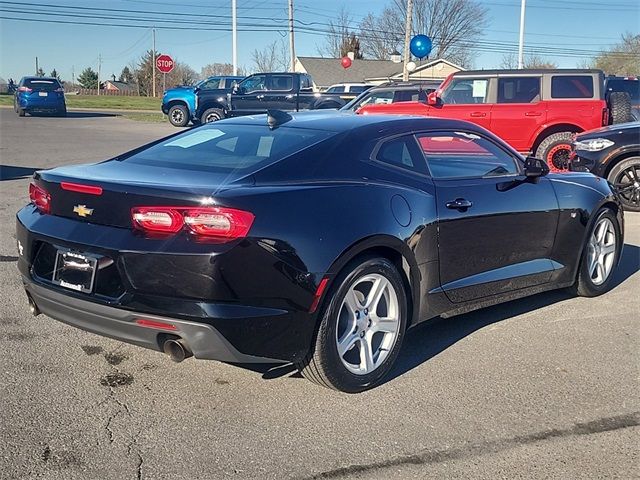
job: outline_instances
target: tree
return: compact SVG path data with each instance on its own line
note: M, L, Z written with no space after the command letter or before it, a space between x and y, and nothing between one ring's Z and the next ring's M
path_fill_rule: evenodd
M523 57L523 68L534 69L557 69L558 67L557 63L544 58L538 55L529 55ZM500 67L506 69L514 69L518 68L518 59L515 53L504 54Z
M279 42L275 41L270 44L260 51L256 49L252 52L252 59L254 66L256 72L262 72L285 71L289 70L289 54L286 45L283 41Z
M55 68L51 71L50 75L52 78L56 78L59 81L61 81L61 79L56 69Z
M133 83L134 81L134 76L128 66L125 66L122 70L118 80L121 82L128 83Z
M200 78L207 78L211 76L218 76L216 75L228 76L233 75L233 65L228 63L212 63L204 66L201 70ZM238 76L244 76L243 68L238 68Z
M621 37L621 42L615 45L607 51L603 51L593 59L592 67L604 70L608 74L623 76L637 75L640 71L640 34L624 33Z
M488 10L476 0L414 0L412 20L412 34L422 33L427 35L433 40L434 48L430 58L445 58L462 66L471 66L474 56L473 49L488 24ZM393 0L380 16L365 17L360 26L360 38L364 54L379 58L396 50L401 51L403 47L407 0Z
M318 49L320 54L335 58L339 58L345 56L350 51L354 52L355 58L363 58L360 48L360 43L355 32L350 29L350 24L352 23L352 19L344 5L338 12L336 21L329 21L329 31L325 45Z
M91 89L98 89L98 74L90 67L85 68L77 78L79 84L84 88Z
M39 67L37 71L36 76L40 77L44 77L45 76L45 72L42 67Z
M153 69L155 68L153 50L148 50L138 61L133 74L135 81L138 85L140 95L152 96L153 92ZM197 73L189 66L174 59L174 67L172 71L166 75L166 87L168 88L177 85L192 85L197 81L198 77ZM162 94L165 79L162 73L156 70L155 80L156 86L156 95Z

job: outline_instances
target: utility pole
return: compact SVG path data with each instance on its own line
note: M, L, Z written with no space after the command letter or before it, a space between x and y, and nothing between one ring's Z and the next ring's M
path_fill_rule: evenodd
M156 96L156 46L155 27L152 30L152 94L155 99Z
M295 59L294 36L294 30L293 7L293 0L289 0L289 33L290 55L290 71L293 72L295 71Z
M521 5L520 26L519 41L518 64L518 69L523 69L524 65L524 55L523 51L524 47L524 34L525 16L526 0L521 0Z
M72 65L72 85L75 85L75 67L76 66Z
M102 59L101 54L99 54L98 59L98 72L97 91L97 95L100 95L100 85L101 69Z
M232 0L232 54L233 74L235 77L238 73L237 58L237 0Z
M404 54L403 69L403 81L409 81L409 73L407 69L407 66L410 60L410 40L412 25L412 16L413 0L407 0L407 14L405 28Z
M39 72L38 58L36 55L35 60L35 75L37 76Z

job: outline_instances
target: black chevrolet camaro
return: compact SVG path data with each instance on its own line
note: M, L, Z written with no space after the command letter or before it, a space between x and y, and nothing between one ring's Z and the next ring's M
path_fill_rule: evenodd
M623 243L623 219L621 205L606 181L589 173L550 174L542 161L524 158L499 139L477 125L455 120L385 116L270 113L262 116L231 119L185 131L101 163L61 167L36 173L30 188L31 203L17 213L18 263L32 310L86 330L169 354L177 362L189 356L231 362L293 362L310 381L352 393L379 385L397 358L407 328L438 315L446 317L551 289L570 287L580 296L596 296L609 289Z

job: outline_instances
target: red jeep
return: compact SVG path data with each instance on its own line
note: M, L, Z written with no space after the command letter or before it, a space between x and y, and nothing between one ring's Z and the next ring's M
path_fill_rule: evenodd
M368 105L357 111L361 114L372 114L376 113L433 116L468 120L484 127L501 137L519 151L546 160L552 170L567 170L572 138L575 133L593 129L610 124L611 110L616 112L615 119L631 119L631 112L621 112L620 109L629 109L627 102L617 103L615 97L610 99L610 105L605 101L604 74L599 70L562 69L558 70L487 70L458 72L449 76L438 89L427 97L427 102L405 102L382 105Z

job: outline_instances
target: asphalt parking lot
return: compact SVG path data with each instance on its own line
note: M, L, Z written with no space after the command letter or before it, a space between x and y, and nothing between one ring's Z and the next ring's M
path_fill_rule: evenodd
M15 212L28 201L28 178L35 169L100 160L175 131L170 125L135 122L112 115L74 112L68 118L18 117L9 109L0 109L0 155L2 163L0 186L0 314L0 478L103 479L223 478L250 479L366 478L371 479L460 478L638 478L640 470L640 307L640 214L626 214L626 243L614 290L596 299L573 298L562 292L547 293L457 317L426 322L409 333L392 377L381 387L359 395L346 395L317 387L286 367L249 368L191 360L176 365L163 355L80 331L42 316L31 318L16 266Z

